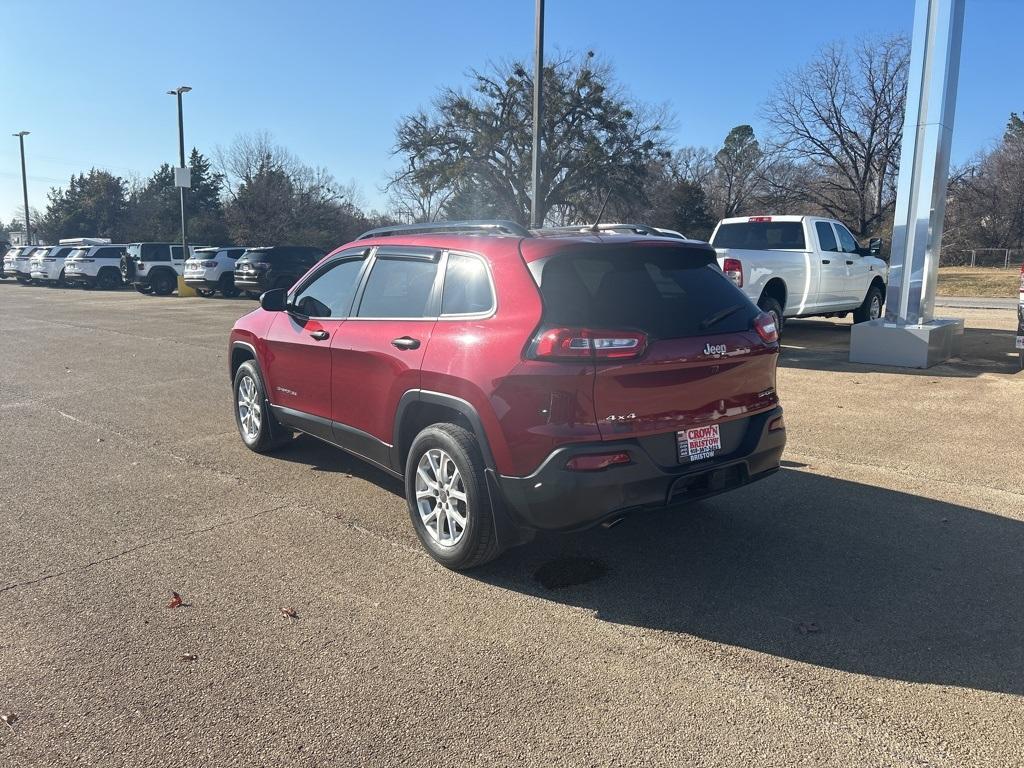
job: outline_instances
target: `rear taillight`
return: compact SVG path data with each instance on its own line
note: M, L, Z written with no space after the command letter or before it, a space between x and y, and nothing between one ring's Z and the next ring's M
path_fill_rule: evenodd
M204 261L200 263L200 267L207 268L213 268L217 266L217 261Z
M723 273L738 287L743 287L743 269L742 264L738 259L726 258L723 262Z
M634 331L602 330L582 328L570 328L559 327L542 329L532 341L528 356L537 359L583 359L614 360L634 358L640 356L646 347L647 337L645 333Z
M770 344L778 342L778 331L773 315L763 312L754 318L753 325L760 338L765 342Z
M566 463L565 468L572 471L599 471L615 465L629 464L631 462L629 454L625 452L614 452L616 453L583 455L572 458Z

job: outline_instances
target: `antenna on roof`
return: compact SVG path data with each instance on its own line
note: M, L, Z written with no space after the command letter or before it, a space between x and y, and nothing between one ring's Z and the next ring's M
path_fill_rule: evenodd
M599 225L611 196L611 189L609 188L606 195L594 224L589 229L594 232L599 232Z

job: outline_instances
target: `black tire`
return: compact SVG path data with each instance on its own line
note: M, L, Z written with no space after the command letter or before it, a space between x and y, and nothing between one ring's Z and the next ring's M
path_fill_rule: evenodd
M56 281L50 284L55 287L61 287L66 287L65 273L64 269L61 270Z
M853 323L857 324L880 318L882 317L882 308L884 304L884 298L881 290L878 286L873 284L869 289L861 306L853 312Z
M111 290L117 287L121 280L120 272L113 267L104 267L98 273L95 284L98 289L105 290Z
M160 296L167 296L171 295L178 285L176 280L169 271L162 269L150 277L153 294Z
M267 453L279 448L292 440L293 433L280 425L273 416L266 395L266 391L258 365L252 359L241 364L236 372L233 383L233 398L236 426L244 444L251 450L258 453ZM239 404L241 389L245 380L251 381L255 389L255 400L259 405L259 424L255 430L250 430L251 422L243 426L242 409Z
M454 424L443 423L432 425L421 431L412 443L406 464L405 481L407 503L412 524L423 546L436 561L453 570L464 570L489 562L500 554L495 536L493 516L485 478L482 455L475 436L463 428ZM460 476L465 503L447 495L424 501L434 510L438 510L442 502L455 505L462 514L465 524L454 543L446 544L439 541L429 532L418 507L417 496L418 469L421 459L435 449L439 449L453 462ZM446 520L439 522L441 532L453 537L456 526L446 512Z
M763 295L758 302L758 307L763 311L773 316L779 337L781 338L783 328L785 321L782 307L778 300L771 296Z
M219 288L222 294L226 298L235 298L240 294L240 290L234 285L233 273L224 273L220 279Z

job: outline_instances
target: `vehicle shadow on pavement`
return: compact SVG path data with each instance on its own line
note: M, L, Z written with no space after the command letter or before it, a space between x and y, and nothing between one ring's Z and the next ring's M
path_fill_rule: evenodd
M404 485L402 481L370 464L343 451L326 446L323 442L315 438L299 433L295 437L284 450L276 451L273 455L274 459L297 463L319 472L340 473L365 480L404 498Z
M609 530L598 529L575 535L545 535L468 575L501 587L592 610L600 620L683 634L831 669L899 680L1024 694L1024 523L941 501L786 468L768 480L699 504L639 515ZM561 565L583 564L591 582L557 589L544 588L537 576Z
M1015 374L1020 371L1019 355L1014 345L1014 331L1005 329L979 328L965 328L961 352L957 358L929 369L911 369L849 362L850 325L825 321L798 320L786 322L779 365L786 368L862 373L868 371L905 375L914 375L936 377L973 378L984 373Z

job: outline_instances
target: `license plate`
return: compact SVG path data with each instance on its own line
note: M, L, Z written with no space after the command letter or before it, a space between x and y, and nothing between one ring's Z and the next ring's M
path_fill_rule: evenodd
M715 424L677 431L677 442L680 461L686 461L695 462L713 457L722 447L719 425Z

